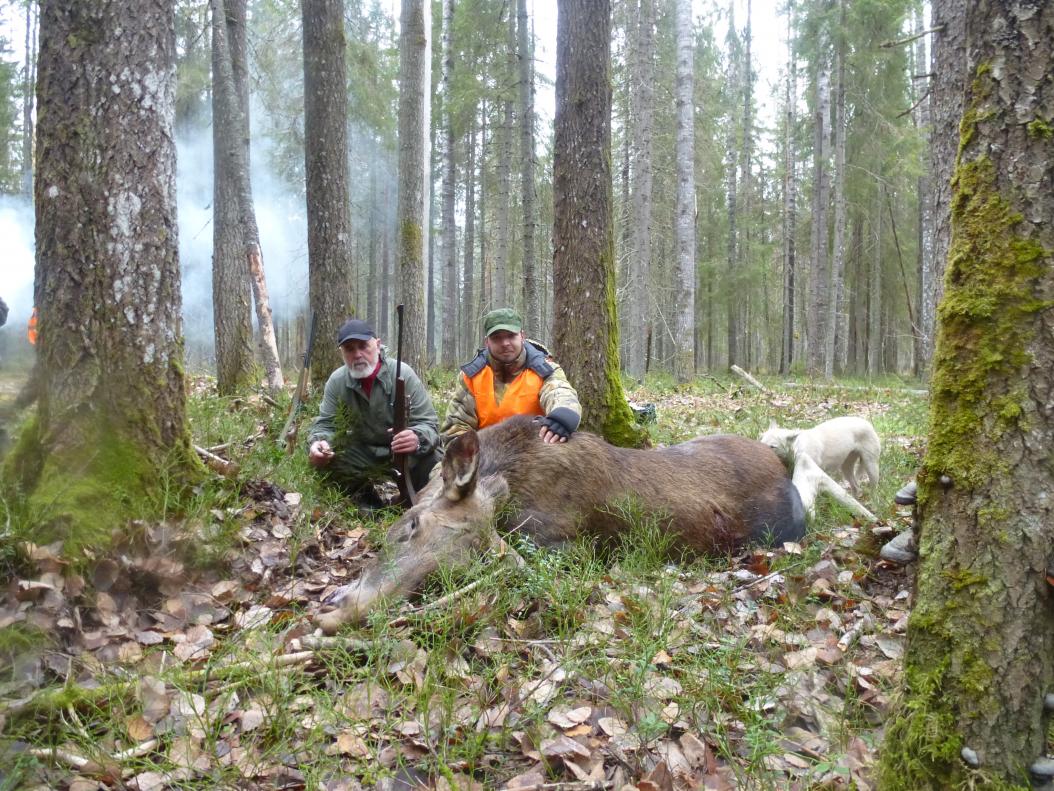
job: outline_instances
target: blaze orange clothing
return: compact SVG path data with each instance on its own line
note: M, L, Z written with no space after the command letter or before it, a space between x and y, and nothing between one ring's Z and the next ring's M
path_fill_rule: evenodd
M494 372L490 365L486 365L473 377L463 374L467 389L474 396L479 429L496 424L509 417L520 414L535 415L544 415L539 396L544 380L532 369L526 368L507 384L500 402L496 401L494 393Z
M27 332L27 338L30 344L35 345L37 341L37 309L34 307L28 323Z

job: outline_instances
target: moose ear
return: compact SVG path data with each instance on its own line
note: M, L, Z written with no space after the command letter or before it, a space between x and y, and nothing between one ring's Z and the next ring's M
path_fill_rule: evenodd
M450 501L458 501L471 494L475 488L479 463L480 449L478 436L475 431L470 430L465 433L457 436L449 445L444 456L442 469L443 487L443 496Z

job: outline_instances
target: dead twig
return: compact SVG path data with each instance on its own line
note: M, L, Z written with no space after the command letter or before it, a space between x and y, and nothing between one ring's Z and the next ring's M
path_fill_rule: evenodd
M231 477L236 476L240 469L239 465L235 462L227 460L199 446L194 445L193 449L204 461L207 466L225 477Z
M768 393L770 391L751 375L743 369L737 365L734 364L729 367L731 371L742 378L751 385L764 393Z

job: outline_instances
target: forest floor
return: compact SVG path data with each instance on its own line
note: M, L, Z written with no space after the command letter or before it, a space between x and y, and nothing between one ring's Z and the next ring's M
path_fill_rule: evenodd
M0 537L0 621L0 789L206 788L357 789L589 789L868 788L900 665L912 595L912 571L876 559L880 544L910 523L910 511L893 505L893 493L915 472L925 431L926 400L913 384L819 386L768 377L764 394L736 380L707 377L681 388L656 380L628 392L634 402L656 404L653 441L667 444L710 432L758 436L774 418L782 425L806 427L841 413L871 418L883 441L882 480L864 501L881 521L864 526L823 498L805 541L723 557L670 562L657 526L644 516L629 525L622 547L602 555L586 540L560 552L516 544L527 565L515 569L492 557L431 583L421 595L333 638L314 634L308 617L374 555L394 514L366 518L312 477L301 452L287 457L273 441L285 417L258 395L220 400L207 379L196 379L190 405L194 442L239 463L236 476L213 476L187 495L161 504L168 513L125 525L106 554L65 557L60 546L32 544L33 521L6 492L0 508L8 523ZM441 411L452 388L449 374L428 382Z

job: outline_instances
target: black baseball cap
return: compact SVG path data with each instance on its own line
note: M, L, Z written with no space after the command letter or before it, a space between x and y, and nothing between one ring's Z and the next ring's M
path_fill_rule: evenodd
M358 319L349 319L340 328L337 333L337 343L338 347L347 341L353 339L366 341L378 337L372 328L366 321Z

